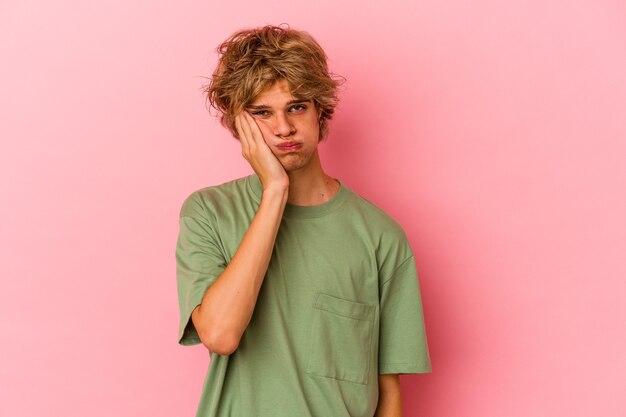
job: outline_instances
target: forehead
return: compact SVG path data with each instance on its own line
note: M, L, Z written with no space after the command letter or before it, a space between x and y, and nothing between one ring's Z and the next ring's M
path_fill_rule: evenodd
M281 79L269 87L264 90L252 100L251 105L280 105L296 98L291 93L288 82L284 79Z

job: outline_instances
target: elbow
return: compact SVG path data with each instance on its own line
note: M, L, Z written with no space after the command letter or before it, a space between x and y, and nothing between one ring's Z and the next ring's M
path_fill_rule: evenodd
M209 352L215 353L219 355L230 355L235 352L239 344L239 339L231 335L223 333L209 332L203 331L205 332L199 332L200 339Z
M202 319L200 312L201 305L198 305L192 314L192 320L201 342L210 352L222 355L230 355L237 349L241 335L237 335L228 329Z

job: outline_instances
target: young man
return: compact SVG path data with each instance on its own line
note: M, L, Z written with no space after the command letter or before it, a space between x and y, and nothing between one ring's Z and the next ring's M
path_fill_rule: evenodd
M380 208L353 192L345 183L323 172L317 145L325 136L337 101L336 90L341 81L328 72L326 55L316 41L305 32L274 26L236 32L219 47L220 60L206 91L210 104L220 112L222 124L241 142L242 154L254 170L254 174L195 191L185 200L180 212L180 229L176 249L177 273L180 310L179 343L183 345L204 344L212 356L197 414L205 417L401 417L400 373L428 373L431 369L423 322L421 302L413 254L402 228Z

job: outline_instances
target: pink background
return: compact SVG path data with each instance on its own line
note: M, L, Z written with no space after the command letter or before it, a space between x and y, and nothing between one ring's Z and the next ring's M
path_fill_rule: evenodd
M205 109L200 86L213 68L217 43L239 28L284 22L313 34L329 54L331 69L348 78L328 142L321 147L325 170L385 209L405 227L417 257L434 373L401 377L407 417L626 416L625 304L626 234L626 7L622 1L579 0L370 2L356 1L273 2L65 1L3 0L0 4L1 175L0 346L0 416L194 416L209 357L203 347L178 347L174 250L179 206L190 191L251 173L238 145Z

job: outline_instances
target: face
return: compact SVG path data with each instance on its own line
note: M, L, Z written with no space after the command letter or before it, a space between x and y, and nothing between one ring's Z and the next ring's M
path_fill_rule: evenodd
M259 124L263 123L273 135L264 138L268 146L284 167L286 171L293 171L309 166L311 162L319 161L317 151L319 132L318 113L312 100L307 100L292 96L287 80L280 80L257 96L246 108L246 109Z

